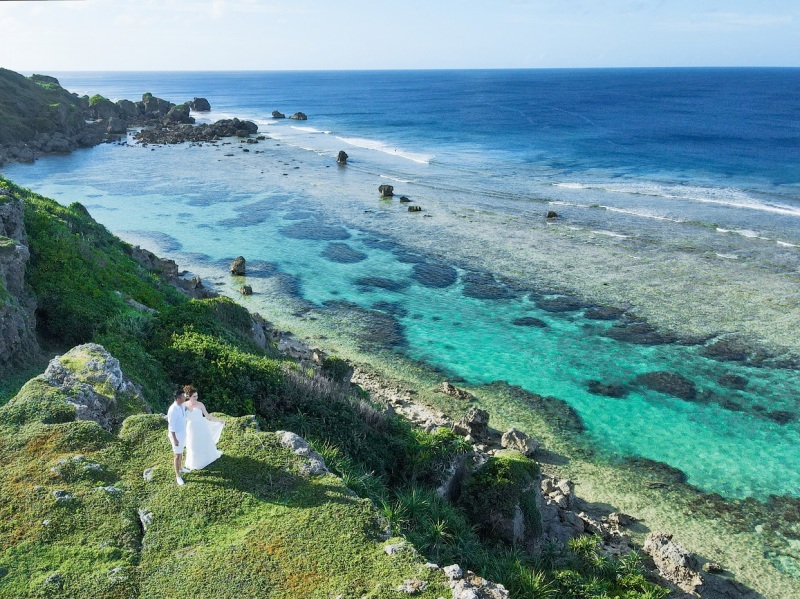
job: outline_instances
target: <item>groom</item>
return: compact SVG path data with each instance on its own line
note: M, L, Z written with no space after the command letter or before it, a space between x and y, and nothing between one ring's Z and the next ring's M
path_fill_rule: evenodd
M169 408L167 413L168 427L168 436L173 449L174 459L173 461L177 485L182 486L185 484L181 474L190 471L181 467L182 455L184 450L186 435L185 409L183 405L185 398L183 391L179 390L175 392L175 399Z

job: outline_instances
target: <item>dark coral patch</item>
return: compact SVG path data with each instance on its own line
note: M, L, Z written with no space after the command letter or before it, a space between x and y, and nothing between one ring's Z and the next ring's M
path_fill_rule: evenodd
M316 220L299 221L281 229L281 233L285 236L290 238L304 240L321 240L326 241L345 240L351 237L350 233L344 228L339 226L328 225Z
M330 243L322 253L323 257L332 262L347 264L356 263L362 261L367 258L367 254L355 250L345 243Z
M435 288L445 288L450 286L456 282L458 277L457 271L453 268L444 264L432 263L419 263L414 265L413 276L414 280L426 287Z
M366 288L378 288L390 291L399 291L407 287L407 283L400 281L395 281L391 279L380 277L361 277L355 281L356 285Z
M467 297L478 299L498 300L515 298L517 294L507 286L497 281L491 274L485 273L467 273L462 276L463 286L462 294Z
M547 323L540 319L533 317L521 317L513 320L512 324L516 326L527 327L545 328L548 326Z
M695 401L698 396L696 387L694 383L682 375L675 373L663 371L643 373L635 378L635 383L657 392L673 396L688 401Z

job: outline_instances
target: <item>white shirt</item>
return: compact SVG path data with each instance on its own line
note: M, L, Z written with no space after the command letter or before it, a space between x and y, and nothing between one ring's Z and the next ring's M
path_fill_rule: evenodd
M167 413L168 427L168 433L175 433L179 440L180 439L184 438L186 433L185 410L183 406L174 402L169 408Z

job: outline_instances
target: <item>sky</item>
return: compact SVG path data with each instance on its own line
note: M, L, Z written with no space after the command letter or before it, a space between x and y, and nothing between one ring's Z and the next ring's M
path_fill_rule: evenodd
M93 70L296 70L634 67L685 66L800 66L800 0L393 0L122 0L30 1L0 0L0 66L22 72Z

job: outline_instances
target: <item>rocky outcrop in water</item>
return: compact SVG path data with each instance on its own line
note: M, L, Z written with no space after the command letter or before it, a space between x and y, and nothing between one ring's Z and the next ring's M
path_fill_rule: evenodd
M235 276L245 276L246 272L246 259L242 256L237 256L232 262L229 269L231 274Z
M188 103L191 109L196 112L207 112L211 111L211 107L209 101L205 98L199 97L195 97L192 102Z
M295 120L299 120L304 121L308 118L306 114L302 112L296 112L296 113L290 116L289 119Z
M24 277L29 253L23 218L24 210L22 201L11 194L7 189L0 187L0 374L8 369L29 364L39 351L35 333L36 323L35 313L36 305L34 297L26 290Z
M344 151L339 151L337 155L337 163L343 165L347 163L347 159L349 158L348 154Z
M272 118L277 119L282 119L286 118L286 114L279 112L281 111L274 110L271 114Z
M187 142L214 142L226 137L240 137L245 138L258 132L258 126L251 121L235 119L223 119L211 124L204 124L194 125L182 123L159 123L146 127L134 135L135 140L145 144L175 144Z

